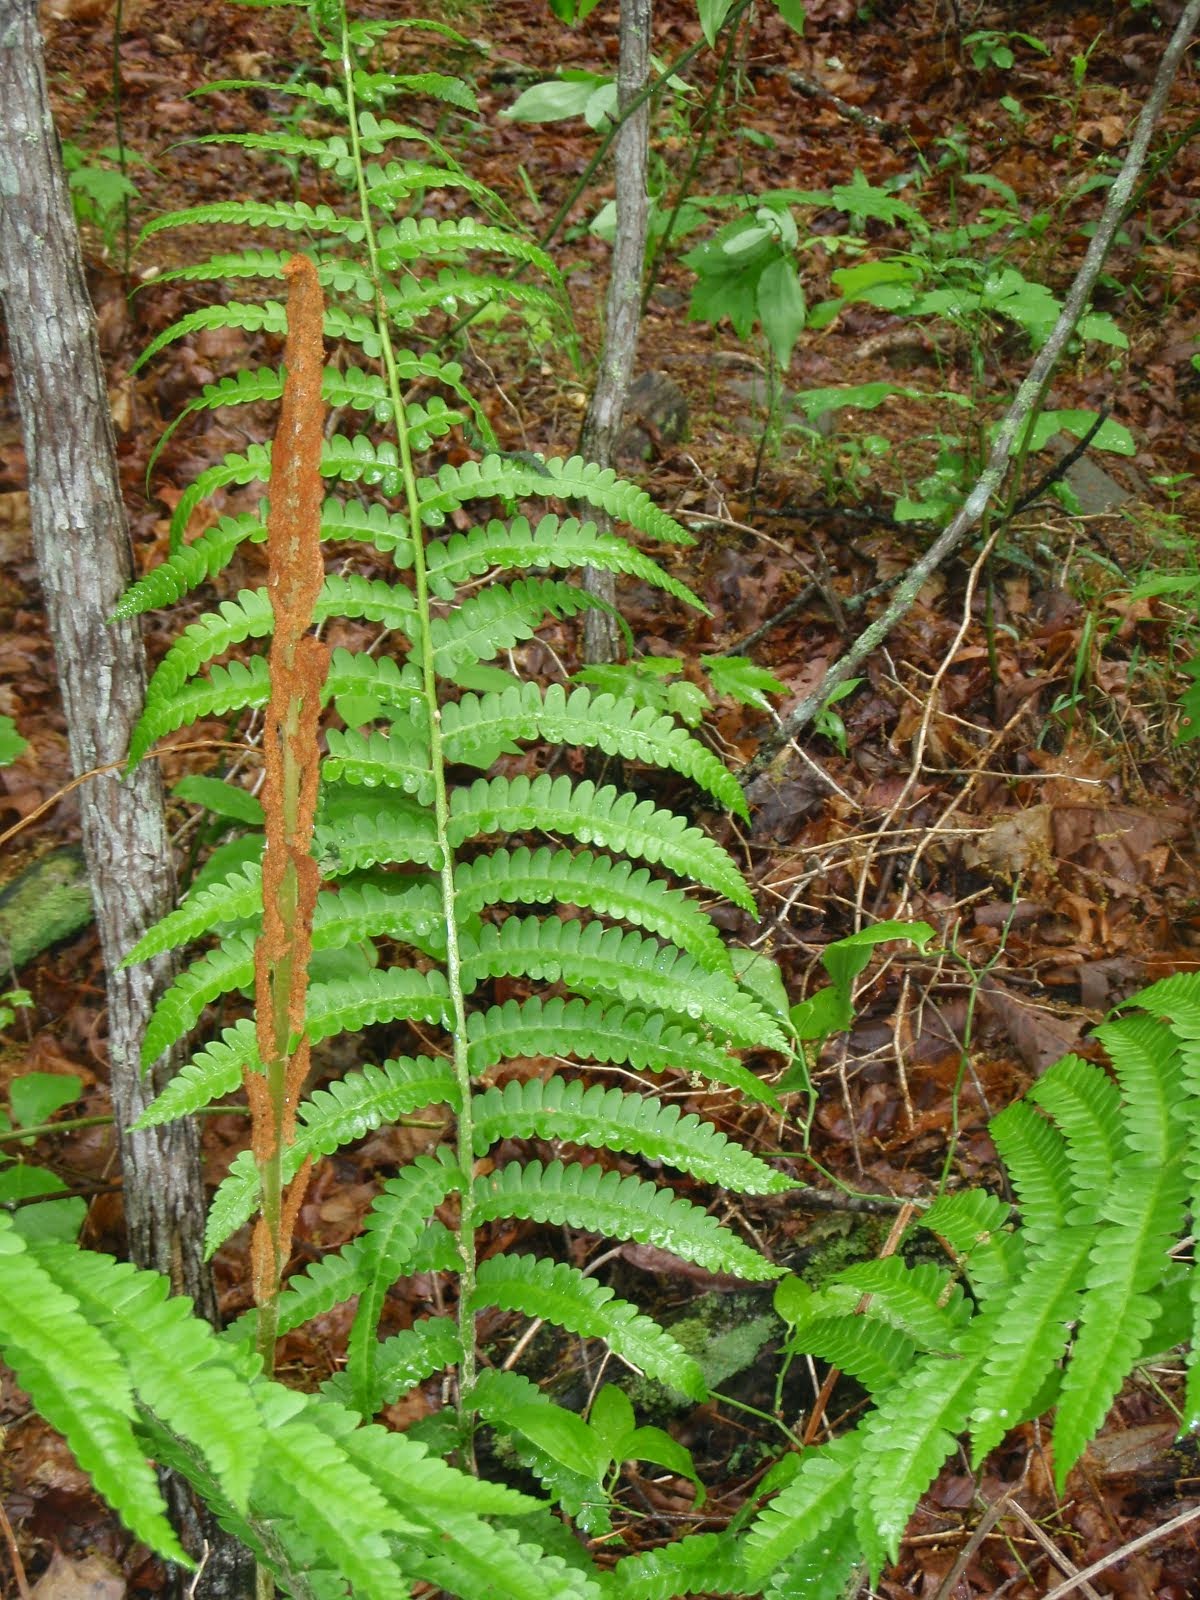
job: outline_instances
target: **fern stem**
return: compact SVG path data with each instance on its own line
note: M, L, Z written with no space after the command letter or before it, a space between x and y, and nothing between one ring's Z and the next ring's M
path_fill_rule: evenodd
M375 288L378 330L393 414L410 527L423 693L427 709L441 897L446 931L445 969L451 1010L453 1067L460 1097L456 1150L462 1180L457 1240L460 1261L458 1319L462 1354L459 1371L459 1413L462 1424L469 1422L469 1398L475 1382L474 1313L470 1310L476 1279L475 1219L472 1186L474 1163L471 1079L467 1050L467 1024L455 903L455 860L449 830L450 815L430 614L428 582L420 500L410 444L407 417L384 298L377 244L363 164L345 7L340 7L341 51L349 134L371 280Z

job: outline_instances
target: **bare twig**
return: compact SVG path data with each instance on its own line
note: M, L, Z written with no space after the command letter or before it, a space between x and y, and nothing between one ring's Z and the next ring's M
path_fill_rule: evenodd
M1186 47L1200 20L1200 0L1190 0L1164 53L1152 90L1137 122L1126 159L1109 192L1102 216L1053 330L1001 422L989 460L956 516L900 583L890 604L845 654L830 666L818 684L763 742L757 754L740 775L744 786L765 768L783 746L813 720L833 692L883 640L912 605L925 582L959 546L979 521L1002 481L1022 431L1036 409L1088 301L1119 228L1134 185L1146 161L1149 145Z
M1100 1558L1048 1592L1042 1600L1058 1600L1080 1588L1089 1580L1200 1518L1200 1504Z

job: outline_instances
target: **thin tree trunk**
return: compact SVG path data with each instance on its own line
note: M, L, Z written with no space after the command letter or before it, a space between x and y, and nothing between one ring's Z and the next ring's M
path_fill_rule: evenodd
M72 768L77 775L123 760L145 693L145 662L137 622L105 623L132 576L132 554L119 487L106 387L73 215L47 94L36 0L0 0L0 284L26 450L34 544L67 721ZM175 905L175 885L158 764L151 760L124 781L119 771L96 776L79 788L81 828L107 981L109 1069L122 1163L124 1207L130 1258L169 1276L176 1291L190 1295L199 1313L215 1323L217 1308L211 1274L203 1258L204 1197L195 1124L185 1120L137 1133L131 1126L171 1073L165 1059L143 1078L139 1052L147 1018L172 969L163 959L122 970L121 960L145 929ZM238 1593L229 1575L235 1549L205 1527L210 1559L196 1596Z
M647 98L621 127L614 144L616 228L606 306L606 322L599 374L581 434L580 451L584 457L609 467L628 394L638 341L648 213L646 185L650 112L650 102ZM649 74L652 0L621 0L618 106L622 111L644 90ZM614 618L598 610L585 614L584 657L588 663L612 662L618 654L618 635ZM590 570L584 574L584 588L612 605L616 591L613 574Z

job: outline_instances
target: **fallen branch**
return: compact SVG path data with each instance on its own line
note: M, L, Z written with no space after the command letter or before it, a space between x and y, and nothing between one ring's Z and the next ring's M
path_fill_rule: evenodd
M1111 188L1097 228L1053 330L1018 391L999 428L989 460L956 516L898 585L894 597L880 617L866 628L849 650L828 668L817 685L761 744L755 757L743 768L739 778L745 788L820 711L834 689L852 675L909 610L926 581L958 547L978 523L1005 476L1014 448L1029 418L1035 413L1050 379L1087 304L1119 228L1186 47L1200 20L1200 0L1190 0L1164 53L1151 93L1140 115L1124 163Z

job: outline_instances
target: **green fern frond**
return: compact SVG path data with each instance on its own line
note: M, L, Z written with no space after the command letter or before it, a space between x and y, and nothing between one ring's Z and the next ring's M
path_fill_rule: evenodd
M262 303L246 302L231 302L202 307L185 315L156 336L132 364L131 371L136 372L170 344L202 332L231 329L247 332L283 333L286 328L286 317L283 305L276 300Z
M459 1099L457 1083L448 1062L425 1056L391 1058L378 1065L368 1064L316 1091L296 1109L300 1125L295 1144L304 1155L327 1154L379 1127L427 1106L446 1104L455 1109Z
M167 698L157 698L146 706L131 737L128 766L131 770L159 739L183 726L208 717L224 717L234 712L262 708L268 701L270 689L266 658L252 656L248 662L232 661L226 666L214 665L210 674L192 680Z
M770 1014L728 976L704 969L683 952L619 927L607 928L599 922L570 922L512 915L499 927L489 924L460 938L462 983L468 993L487 977L524 975L550 982L560 981L586 996L607 995L633 1005L702 1023L740 1045L786 1051L786 1041Z
M225 516L129 587L108 619L113 621L141 614L149 610L169 605L225 568L243 542L258 543L265 541L267 534L265 523L257 513L244 513L237 516Z
M409 329L426 317L438 313L457 315L463 306L478 307L508 301L551 322L562 323L565 319L564 307L559 297L547 290L520 282L513 277L483 275L464 269L445 267L432 279L404 279L384 286L383 299L388 319L398 329Z
M494 1144L506 1138L541 1138L635 1153L649 1160L662 1161L705 1182L741 1193L781 1193L797 1187L796 1183L693 1114L682 1115L677 1105L667 1105L653 1097L557 1077L511 1080L502 1088L491 1088L473 1098L472 1122L476 1155L482 1156Z
M760 1580L787 1561L798 1550L844 1516L852 1505L864 1438L861 1429L805 1452L793 1480L761 1511L746 1534L743 1559L749 1575Z
M310 1264L303 1272L294 1274L287 1280L278 1303L280 1337L357 1295L360 1278L360 1260L355 1248L356 1240L349 1245ZM223 1211L223 1192L232 1178L234 1190L244 1187L245 1175L258 1182L251 1152L241 1152L231 1165L229 1177L218 1187L206 1226L206 1254L210 1256L246 1220L246 1216L235 1212L232 1221ZM252 1310L242 1315L225 1330L222 1337L229 1342L254 1347L258 1311Z
M371 544L378 550L390 556L395 566L402 570L411 567L413 558L411 541L407 520L403 514L377 502L369 504L356 500L344 501L332 496L325 501L322 509L321 540L352 540Z
M162 952L188 943L211 931L220 924L247 920L262 915L262 862L247 862L220 882L190 893L178 908L158 921L130 951L121 965L128 966L145 961Z
M207 1323L193 1314L187 1298L169 1298L170 1286L166 1277L69 1244L39 1246L36 1258L64 1292L76 1300L91 1324L109 1339L134 1378L138 1399L159 1421L188 1440L206 1458L224 1493L238 1510L245 1511L259 1459L267 1443L255 1411L246 1404L245 1383Z
M1066 1143L1061 1133L1028 1103L1017 1100L989 1122L989 1132L1011 1180L1021 1206L1022 1233L1028 1247L1037 1246L1053 1238L1066 1224L1073 1205L1072 1176L1067 1156Z
M895 1386L911 1368L917 1352L916 1342L899 1328L870 1316L849 1314L842 1315L816 1315L808 1317L789 1336L787 1347L791 1352L814 1355L850 1374L873 1396L885 1394Z
M149 238L166 229L187 226L210 227L228 225L251 229L278 228L293 233L302 233L310 240L331 236L357 245L364 239L364 225L359 218L337 214L330 206L278 200L247 200L218 202L172 212L152 219L143 229L138 241L139 246Z
M693 537L677 522L657 506L646 491L619 477L612 469L585 462L581 457L551 458L534 467L516 458L488 455L478 462L466 462L459 466L443 465L435 479L421 479L419 487L423 518L431 528L441 525L449 514L473 500L555 496L567 500L583 500L648 537L673 544L692 545Z
M172 555L178 549L193 512L198 505L217 490L233 486L241 487L252 482L269 483L271 458L270 445L249 443L244 454L230 453L219 463L203 470L184 491L174 509L170 524L170 536Z
M486 906L503 903L567 903L590 909L598 914L642 927L686 951L700 965L712 971L731 972L729 954L710 918L682 893L667 887L645 869L586 851L580 854L543 847L533 852L524 846L513 852L502 848L455 867L456 912L462 917L477 913Z
M424 720L424 703L419 684L419 668L413 663L400 664L390 656L374 656L361 652L353 653L343 649L335 649L330 656L328 672L322 691L324 702L337 701L344 697L365 696L379 705L378 716L405 713L414 721Z
M614 617L627 634L628 626L614 608L570 583L546 579L524 579L507 588L497 584L466 600L449 616L432 620L431 631L435 654L435 667L440 676L452 676L457 668L466 663L493 659L496 654L534 636L548 613L557 617L573 616L584 610L600 610Z
M359 1253L362 1268L358 1304L350 1335L346 1369L356 1410L366 1417L374 1414L381 1402L376 1376L377 1330L386 1292L405 1270L429 1216L444 1199L459 1188L463 1178L452 1150L443 1147L433 1156L419 1156L394 1178L387 1180L366 1217Z
M434 819L427 809L397 792L359 798L353 789L354 806L317 824L314 837L317 856L325 876L337 876L382 864L411 863L437 868L439 855ZM325 796L327 814L331 795L328 789Z
M446 1512L427 1536L422 1554L411 1559L409 1573L429 1585L432 1592L449 1592L468 1600L484 1595L500 1600L543 1600L552 1595L558 1600L603 1600L608 1591L600 1586L598 1576L546 1550L537 1542L522 1543L518 1530L471 1521Z
M589 780L574 782L568 777L542 774L537 777L478 779L468 787L454 790L450 798L450 840L456 848L476 835L498 833L509 835L535 830L568 836L613 852L662 866L679 877L705 886L756 915L754 898L729 854L684 818L612 786L597 787Z
M920 1220L920 1226L941 1239L958 1265L964 1269L977 1296L984 1305L993 1294L1001 1294L1016 1278L1023 1256L1023 1244L1010 1230L1009 1209L1003 1201L983 1190L970 1189L939 1197Z
M538 1411L557 1416L562 1412L538 1386L516 1372L492 1368L479 1371L469 1396L472 1409L505 1436L522 1464L539 1478L563 1509L578 1517L582 1511L588 1521L593 1513L602 1515L604 1498L602 1486L583 1472L574 1470L534 1443L527 1432L512 1423L519 1417L526 1427L537 1420ZM577 1434L578 1417L561 1425Z
M893 1561L897 1560L900 1540L918 1501L955 1448L957 1436L966 1428L985 1351L972 1341L969 1329L957 1354L948 1358L931 1354L920 1359L884 1397L857 1431L863 1436L855 1489L858 1533L874 1571L882 1566L884 1553Z
M273 616L266 589L252 590L242 589L235 600L222 601L215 612L206 613L187 627L166 653L151 679L146 694L147 708L173 698L188 679L194 677L207 662L248 638L264 638L273 631Z
M756 1102L778 1109L778 1099L735 1057L724 1053L698 1032L657 1015L599 1001L534 996L522 1002L512 1000L468 1015L468 1064L473 1075L479 1076L503 1060L555 1056L622 1065L657 1073L676 1071L695 1081L703 1079L733 1089Z
M847 1513L833 1523L814 1539L801 1546L786 1563L772 1574L766 1588L762 1592L765 1600L846 1600L860 1589L866 1576L864 1557L853 1514Z
M135 1125L138 1129L159 1125L192 1113L241 1088L245 1070L258 1068L258 1056L253 1019L244 1018L222 1031L221 1039L213 1041L192 1056L142 1114Z
M473 250L503 255L537 270L557 288L561 288L561 277L552 257L537 244L518 233L464 216L448 218L408 217L379 230L377 244L381 269L390 275L404 262L441 257L456 260Z
M223 994L235 989L246 989L254 982L254 944L251 938L235 934L219 947L206 953L181 973L159 999L146 1026L142 1050L143 1067L149 1067L194 1026L206 1006Z
M430 545L427 552L432 593L450 599L459 585L496 567L505 569L554 568L574 570L589 568L629 575L667 593L693 609L704 610L703 602L684 584L664 571L654 560L620 537L599 532L594 523L548 514L539 520L535 529L523 515L506 522L496 520Z
M611 1581L614 1600L681 1600L685 1597L741 1596L751 1592L739 1544L725 1534L705 1533L684 1536L671 1544L620 1559L612 1570Z
M430 806L433 798L433 782L427 736L419 726L397 720L387 734L377 731L364 734L354 730L330 730L327 736L329 753L323 766L325 777L349 784L371 787L386 786L413 796L420 805Z
M580 687L569 692L555 683L543 690L537 683L525 683L498 694L468 695L443 707L442 722L447 761L468 761L475 751L493 748L498 740L539 740L599 750L679 773L710 793L726 809L748 820L749 812L739 784L721 760L667 715Z
M959 1286L952 1283L947 1272L931 1263L919 1263L911 1267L897 1255L855 1264L837 1273L832 1282L871 1295L870 1315L888 1321L915 1340L923 1349L944 1352L950 1349L970 1315L970 1308Z
M698 1401L707 1396L707 1386L700 1365L668 1333L626 1301L616 1298L613 1291L573 1266L521 1255L494 1256L478 1265L472 1309L494 1306L543 1319L584 1338L604 1338L613 1352L665 1386Z
M131 1429L136 1413L129 1377L119 1353L83 1313L77 1299L61 1288L17 1231L11 1217L0 1212L0 1353L45 1420L65 1438L77 1462L134 1534L159 1553L185 1566L191 1566L172 1530L152 1470Z
M594 1166L532 1163L523 1167L515 1162L475 1180L474 1203L477 1220L485 1221L503 1217L523 1217L655 1245L716 1273L728 1273L754 1281L765 1281L781 1275L781 1271L698 1208L649 1182Z
M306 1016L306 1033L314 1043L341 1032L359 1032L365 1027L402 1018L448 1027L448 991L444 975L438 970L423 972L410 967L378 968L348 979L310 985Z
M462 1349L455 1321L445 1317L427 1317L418 1320L409 1328L380 1342L375 1359L375 1378L380 1408L390 1405L438 1371L457 1366L462 1358ZM347 1373L341 1372L322 1386L322 1392L347 1405L353 1404L352 1388Z
M1054 1118L1066 1137L1074 1204L1070 1221L1095 1220L1112 1184L1116 1165L1123 1151L1120 1092L1101 1067L1070 1054L1055 1064L1029 1091L1029 1098L1046 1110Z
M404 161L373 168L368 177L367 200L374 209L391 215L399 202L421 191L431 189L459 189L484 207L489 207L495 197L493 192L484 184L469 176L460 168L417 161Z

